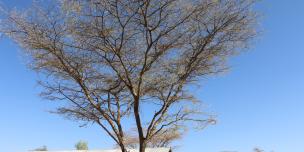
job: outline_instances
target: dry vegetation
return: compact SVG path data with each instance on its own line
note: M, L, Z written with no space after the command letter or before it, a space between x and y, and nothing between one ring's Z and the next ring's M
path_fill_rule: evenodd
M156 147L169 145L167 138L179 138L186 127L190 125L202 127L215 121L205 113L198 106L200 102L186 89L201 79L226 70L226 59L247 47L251 39L255 36L256 20L256 15L252 8L255 1L251 0L63 0L61 1L45 1L38 3L26 11L12 11L6 14L1 23L1 32L17 42L31 58L29 64L32 69L44 76L39 83L45 90L40 94L47 99L57 101L64 101L56 112L73 120L80 121L85 124L93 122L101 127L116 143L125 152L129 144L138 143L141 152L148 146ZM136 126L136 135L129 140L126 132ZM134 122L135 126L130 126L126 123Z

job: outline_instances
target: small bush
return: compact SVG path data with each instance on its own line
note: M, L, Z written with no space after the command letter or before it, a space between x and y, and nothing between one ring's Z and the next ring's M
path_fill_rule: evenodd
M37 148L33 151L48 151L47 146L41 146L43 147Z
M76 149L79 150L88 150L88 146L87 142L83 141L79 141L75 146Z

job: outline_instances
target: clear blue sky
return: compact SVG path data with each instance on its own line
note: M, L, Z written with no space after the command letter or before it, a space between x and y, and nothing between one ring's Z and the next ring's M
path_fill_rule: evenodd
M230 63L232 69L227 74L211 78L203 82L203 87L195 92L199 98L209 105L208 110L218 114L218 124L210 127L201 132L189 132L185 138L179 142L180 147L176 152L219 152L225 150L236 150L240 152L250 152L256 145L268 151L283 152L304 152L304 146L304 41L304 0L265 0L259 3L257 7L264 15L261 22L261 26L264 30L255 45L250 51L232 59ZM25 63L22 59L19 48L12 42L3 37L0 41L0 139L1 152L21 152L41 146L46 145L51 149L72 149L75 143L80 139L88 141L91 149L98 149L111 148L111 141L98 127L79 128L78 124L64 119L58 116L47 113L55 104L41 100L38 96L39 90L36 84L37 77L35 73L27 69ZM13 7L22 8L29 4L23 0L3 0L3 4Z

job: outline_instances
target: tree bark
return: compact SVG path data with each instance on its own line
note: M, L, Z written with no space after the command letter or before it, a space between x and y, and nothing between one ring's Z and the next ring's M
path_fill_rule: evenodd
M145 152L146 144L146 140L144 136L143 129L141 123L141 121L139 113L139 97L135 97L134 100L135 98L134 107L134 114L135 118L138 131L139 145L139 152Z
M125 148L124 144L120 144L119 146L120 146L122 152L127 152L126 148Z
M146 143L144 139L142 139L141 141L140 139L139 152L145 152L146 147Z

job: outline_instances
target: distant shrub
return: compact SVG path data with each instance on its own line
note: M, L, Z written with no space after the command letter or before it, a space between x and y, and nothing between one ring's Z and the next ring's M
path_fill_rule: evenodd
M48 151L47 146L42 146L42 147L34 149L34 151Z
M87 142L83 141L79 141L75 146L76 149L79 150L88 150L88 146Z

